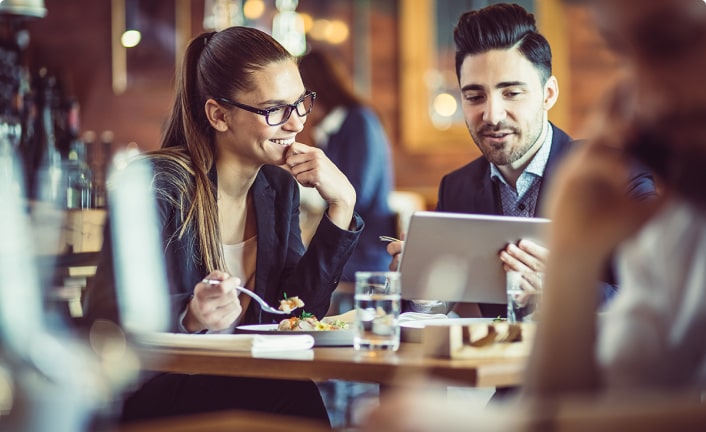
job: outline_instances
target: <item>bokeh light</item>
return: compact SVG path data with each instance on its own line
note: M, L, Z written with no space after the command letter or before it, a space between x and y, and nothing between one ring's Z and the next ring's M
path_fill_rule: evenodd
M259 18L264 14L265 10L265 4L263 0L246 0L243 6L243 13L246 19L255 20Z
M456 99L451 94L447 93L439 93L433 100L433 108L435 112L441 116L447 117L451 117L456 113L458 106Z
M141 39L141 33L137 30L128 30L123 33L121 37L121 41L122 45L126 48L131 48L136 46L140 43Z
M340 20L336 20L316 19L313 23L309 32L309 36L314 40L323 41L332 44L339 44L347 40L349 33L349 29L347 24Z

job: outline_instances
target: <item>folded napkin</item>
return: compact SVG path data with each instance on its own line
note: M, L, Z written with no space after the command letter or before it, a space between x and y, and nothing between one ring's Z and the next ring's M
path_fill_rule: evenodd
M303 334L270 335L248 334L189 334L158 332L156 333L147 333L136 335L136 339L143 344L162 347L175 348L209 349L228 351L273 352L276 351L305 350L313 347L314 339L311 335Z
M415 312L406 312L401 314L400 313L399 322L416 321L420 320L439 319L446 319L449 317L444 314L434 314ZM325 317L322 321L329 321L338 320L346 322L353 322L355 319L355 310L351 310L343 314Z
M411 321L427 320L432 319L448 319L448 316L444 314L433 314L414 312L405 312L400 315L399 320L400 323Z

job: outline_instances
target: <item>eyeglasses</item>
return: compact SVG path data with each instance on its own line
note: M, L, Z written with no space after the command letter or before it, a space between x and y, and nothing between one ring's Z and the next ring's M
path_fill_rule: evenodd
M311 91L307 91L304 95L293 104L285 104L279 105L265 109L260 109L233 101L226 98L216 98L217 101L222 103L264 116L267 124L270 126L277 126L283 124L288 121L293 111L295 111L299 117L303 117L309 114L313 107L316 96L316 92Z

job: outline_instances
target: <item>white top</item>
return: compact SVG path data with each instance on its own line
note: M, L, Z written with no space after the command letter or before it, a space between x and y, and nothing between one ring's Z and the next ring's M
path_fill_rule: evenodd
M224 258L230 275L240 277L242 286L253 291L255 290L255 276L257 252L257 236L253 236L243 242L232 245L223 244ZM250 302L250 297L241 293L239 297L242 308L242 312L233 325L233 328L238 325L245 313Z
M598 358L605 372L606 384L611 387L641 386L704 385L706 380L706 215L681 201L672 201L641 230L638 236L623 246L619 254L619 272L621 284L617 295L601 318L598 342Z
M255 287L255 278L257 247L257 236L253 236L245 241L234 245L228 245L222 244L228 273L232 276L240 277L242 286L254 291ZM250 297L241 293L239 297L242 309L240 316L236 319L232 325L225 329L218 331L208 331L209 334L224 334L232 333L235 328L241 321L250 303ZM179 331L183 333L189 333L184 324L184 320L188 307L188 305L180 315L178 322Z

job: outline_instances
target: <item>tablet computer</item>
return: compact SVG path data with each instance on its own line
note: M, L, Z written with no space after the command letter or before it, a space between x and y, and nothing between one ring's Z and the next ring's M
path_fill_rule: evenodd
M506 303L505 274L498 253L509 243L515 243L522 239L528 239L543 245L546 229L550 221L542 218L526 218L503 216L420 211L411 216L400 263L402 297L409 300L420 299L429 299L461 302Z

